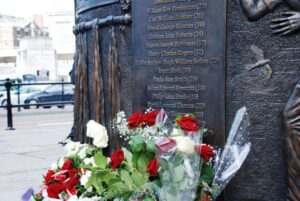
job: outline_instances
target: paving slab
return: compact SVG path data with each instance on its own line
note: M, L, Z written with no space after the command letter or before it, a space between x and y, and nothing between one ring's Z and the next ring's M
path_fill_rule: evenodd
M69 107L63 110L59 109L55 109L45 110L41 109L18 112L14 111L14 127L17 129L13 131L5 131L6 119L5 111L0 110L0 201L21 201L21 197L28 188L32 187L36 190L38 190L43 180L43 175L59 157L65 154L64 149L58 142L63 140L69 133L72 125L73 117L73 109Z

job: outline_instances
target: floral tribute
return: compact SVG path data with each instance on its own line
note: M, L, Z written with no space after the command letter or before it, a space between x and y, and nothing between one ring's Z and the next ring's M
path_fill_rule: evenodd
M106 128L92 120L88 122L86 135L92 139L93 145L70 142L65 146L67 154L52 165L51 169L46 172L40 192L33 194L32 200L37 201L125 201L129 200L136 201L153 201L157 200L166 201L186 200L186 201L215 199L221 190L219 186L213 186L214 176L213 159L215 152L211 146L202 143L202 139L206 129L201 126L192 114L178 116L172 126L168 128L167 115L163 110L148 110L144 113L138 112L127 118L124 112L119 112L116 118L113 122L114 128L118 129L120 136L128 143L127 147L117 147L110 156L104 155L102 149L108 147L109 139Z

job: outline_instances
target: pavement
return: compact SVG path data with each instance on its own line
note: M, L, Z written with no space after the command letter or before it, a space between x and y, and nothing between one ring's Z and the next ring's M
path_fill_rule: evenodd
M72 125L73 117L73 110L72 106L69 106L64 109L53 108L49 109L38 109L22 110L21 112L13 111L14 127L17 130L9 131L5 130L6 126L6 110L0 108L0 201L21 201L21 197L28 188L32 187L37 191L43 180L43 175L51 166L51 164L64 154L64 148L57 143L63 140L69 133Z

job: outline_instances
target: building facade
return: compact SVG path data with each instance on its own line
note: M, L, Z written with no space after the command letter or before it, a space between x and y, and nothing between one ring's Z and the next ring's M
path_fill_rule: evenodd
M75 51L75 37L72 30L75 23L74 16L74 4L73 0L65 0L64 2L56 0L51 1L52 8L49 12L47 16L48 16L48 20L47 25L49 29L49 35L53 41L53 45L56 50L57 58L57 71L59 79L64 78L64 80L70 80L69 73L71 71L73 63L73 59Z

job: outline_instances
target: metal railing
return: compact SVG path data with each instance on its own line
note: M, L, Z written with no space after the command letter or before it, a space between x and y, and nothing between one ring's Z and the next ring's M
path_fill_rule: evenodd
M30 108L30 106L34 106L39 107L39 106L44 107L48 106L46 107L56 106L63 107L66 105L74 104L74 97L72 101L65 101L64 99L65 93L65 85L69 85L73 83L69 82L64 82L64 79L60 82L56 82L38 83L13 83L10 79L6 79L5 83L4 84L0 84L0 86L4 86L6 90L6 105L2 105L2 103L0 103L0 108L5 108L7 111L7 126L6 130L16 130L13 126L13 116L12 109L14 108L18 108L19 113L21 111L21 107L26 108ZM52 102L47 102L31 104L21 104L20 99L20 87L25 86L36 86L38 85L61 85L62 89L61 93L61 97L60 101ZM14 85L15 86L17 91L16 90L18 97L18 104L12 104L11 99L11 89Z

